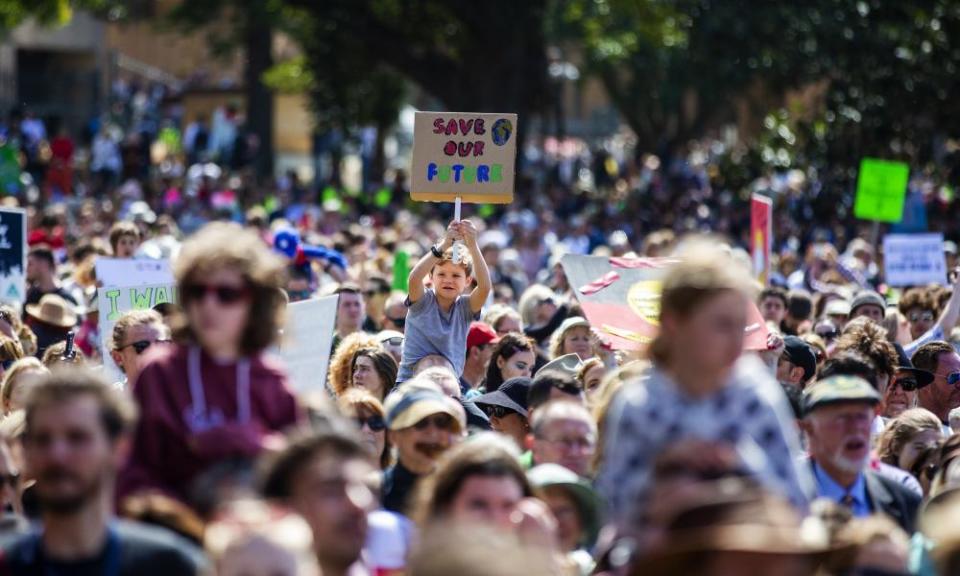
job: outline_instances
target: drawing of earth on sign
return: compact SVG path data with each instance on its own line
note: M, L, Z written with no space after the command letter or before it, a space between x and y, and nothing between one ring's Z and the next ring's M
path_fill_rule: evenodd
M632 285L628 292L627 300L632 311L642 318L648 323L659 327L660 301L662 289L662 282L659 280L646 280L639 281Z
M512 123L507 119L498 119L494 124L492 130L492 138L495 145L500 146L505 145L510 139L512 132Z

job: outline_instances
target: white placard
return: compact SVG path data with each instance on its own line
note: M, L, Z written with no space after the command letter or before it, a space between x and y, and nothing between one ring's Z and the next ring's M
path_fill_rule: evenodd
M292 303L287 307L287 320L279 352L285 363L291 387L298 393L321 392L325 387L331 348L333 340L339 295L325 297Z
M170 262L166 260L138 259L122 259L98 257L95 263L95 270L98 282L103 286L132 286L171 283L173 278Z
M883 239L884 259L884 273L886 284L893 286L908 286L934 284L946 285L947 274L942 234L888 234Z
M100 343L105 373L113 380L120 380L124 377L110 355L112 340L113 326L125 312L137 309L151 309L161 303L178 301L175 281L172 274L169 261L161 260L146 260L98 258L96 262L96 272L99 285L97 296L98 300Z

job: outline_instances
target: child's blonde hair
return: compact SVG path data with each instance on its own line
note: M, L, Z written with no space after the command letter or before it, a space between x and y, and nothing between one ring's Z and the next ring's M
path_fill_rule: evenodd
M453 257L453 248L449 248L444 252L442 257L436 263L431 270L431 275L433 274L437 267L447 263L462 267L465 271L467 277L472 277L473 271L473 261L469 254L467 254L465 249L461 249L460 262L454 262Z

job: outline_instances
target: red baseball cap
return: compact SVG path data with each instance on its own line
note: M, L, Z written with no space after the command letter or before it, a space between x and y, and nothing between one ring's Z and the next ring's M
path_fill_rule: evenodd
M481 322L472 322L469 329L467 340L467 349L468 351L474 347L497 343L499 339L495 330L488 324Z

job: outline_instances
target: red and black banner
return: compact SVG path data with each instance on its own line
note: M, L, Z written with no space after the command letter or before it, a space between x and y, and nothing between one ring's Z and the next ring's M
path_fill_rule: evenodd
M660 297L663 279L670 267L680 261L673 258L612 258L589 256L567 255L561 261L562 266L588 321L604 341L616 349L633 351L642 349L651 342L659 329ZM768 330L756 305L752 301L749 308L744 350L767 350Z

